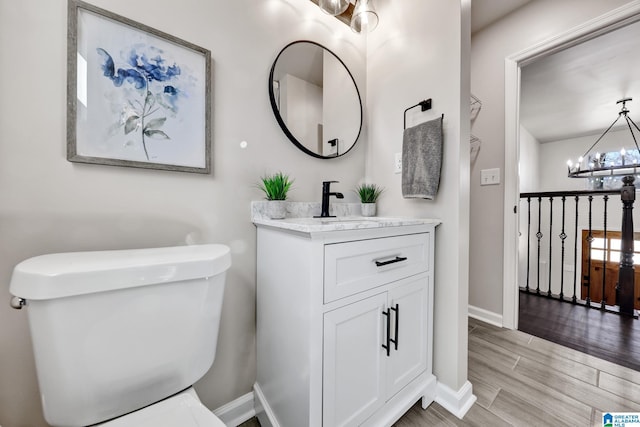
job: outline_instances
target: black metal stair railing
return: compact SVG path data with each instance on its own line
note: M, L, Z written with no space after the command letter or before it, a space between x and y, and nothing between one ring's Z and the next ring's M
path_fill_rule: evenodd
M620 190L596 190L592 191L529 192L520 194L521 203L526 203L526 210L521 208L522 215L526 215L526 275L521 281L520 291L601 310L619 312L618 306L606 305L605 296L607 275L606 271L608 220L608 203L610 195L620 195ZM592 283L592 247L594 240L594 214L598 216L598 235L602 235L605 243L604 248L605 266L602 270L602 283ZM569 241L573 239L573 278L568 278L564 271ZM578 259L578 243L584 243L586 248L581 258L586 258L587 267L586 272L582 272L582 259ZM591 287L601 285L601 300L596 303L591 300ZM548 270L546 288L541 283L541 264L545 263ZM534 242L537 258L532 260L532 219L537 230ZM585 240L579 230L581 218L586 232ZM558 219L560 224L556 230L559 234L554 236L554 219ZM581 287L585 290L578 295L578 276L581 276ZM554 201L561 211L554 216ZM532 203L534 208L537 213L537 217L532 216ZM574 210L573 225L570 222L572 208ZM599 206L594 213L594 198ZM554 251L554 246L560 251L559 258ZM542 262L543 248L548 249ZM535 277L535 287L530 281ZM521 217L521 224L525 224L525 219ZM572 198L576 203L571 203ZM525 256L522 252L521 258Z

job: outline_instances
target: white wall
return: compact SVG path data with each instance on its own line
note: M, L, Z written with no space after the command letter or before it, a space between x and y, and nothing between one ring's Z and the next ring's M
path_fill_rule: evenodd
M379 27L368 36L367 73L367 118L369 134L369 150L367 158L367 173L369 181L387 188L379 203L379 214L439 218L443 220L436 233L436 270L434 340L434 368L437 379L456 391L466 382L467 368L468 230L469 117L468 30L468 2L433 0L380 0L375 3L381 17ZM393 173L394 153L402 151L403 110L426 98L433 98L433 110L422 113L418 107L407 115L407 126L444 114L444 156L440 188L435 201L403 199L401 192L401 175Z
M320 201L322 180L340 180L335 189L344 193L347 201L357 201L350 190L365 175L365 138L345 157L324 161L305 155L286 139L273 116L268 97L268 73L274 58L287 43L297 39L311 39L327 46L346 62L363 94L365 87L365 38L353 34L346 25L320 11L312 2L295 0L171 1L91 0L98 6L210 49L213 57L212 175L205 175L67 163L65 137L67 4L66 0L0 2L0 179L0 282L0 424L4 427L45 426L41 412L25 311L10 309L8 287L13 266L23 259L50 252L146 247L211 242L226 243L232 247L233 265L228 276L217 356L213 369L195 386L205 404L213 409L250 391L255 378L255 229L249 218L249 202L263 197L254 185L262 173L283 170L296 179L291 199L302 201ZM246 150L239 147L242 140L249 142Z
M519 166L520 188L520 192L530 192L539 190L539 183L540 177L538 169L540 153L540 144L537 140L527 129L520 125L520 153Z
M287 74L280 81L280 113L289 130L296 139L309 150L313 152L319 152L321 146L318 127L323 123L323 88L289 74Z
M358 102L346 102L350 99L357 100L359 95L353 86L351 77L337 58L325 50L323 56L323 93L329 94L323 98L322 110L323 124L322 155L328 156L346 152L358 136L360 128L352 124L363 115ZM332 146L327 142L334 139L338 139L337 146Z
M478 157L471 170L471 202L470 267L469 304L497 314L502 315L503 259L503 235L504 185L480 187L480 173L482 169L498 167L504 170L505 148L504 123L505 112L504 99L504 62L505 58L563 32L628 2L627 0L612 0L604 2L599 0L538 0L529 3L491 26L475 34L472 39L471 58L471 90L482 102L482 110L474 124L474 133L483 143Z

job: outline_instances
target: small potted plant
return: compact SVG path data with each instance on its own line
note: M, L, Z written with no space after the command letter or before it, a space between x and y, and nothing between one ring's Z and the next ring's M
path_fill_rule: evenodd
M364 183L357 186L355 190L359 197L361 202L361 206L362 216L367 217L376 215L376 203L379 197L384 190L385 189L375 184L368 184Z
M283 219L286 215L286 205L285 201L287 197L287 193L291 188L293 181L289 176L281 172L278 172L271 175L266 175L261 177L261 181L258 186L264 193L268 202L267 207L267 215L272 219Z

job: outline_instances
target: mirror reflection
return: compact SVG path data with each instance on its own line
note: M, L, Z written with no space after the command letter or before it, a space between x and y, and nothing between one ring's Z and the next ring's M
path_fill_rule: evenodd
M271 69L269 84L269 91L271 103L276 119L287 136L296 146L309 155L320 158L334 158L345 154L354 146L360 134L362 123L362 113L361 98L354 80L346 66L333 52L314 42L308 41L297 41L288 45L280 52Z

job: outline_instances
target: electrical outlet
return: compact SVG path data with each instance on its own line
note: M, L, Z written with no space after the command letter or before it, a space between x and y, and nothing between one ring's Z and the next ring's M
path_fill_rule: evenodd
M398 174L402 172L402 152L397 152L399 153L395 153L394 160L394 174Z
M481 186L488 185L496 185L500 184L500 170L498 167L493 169L485 169L481 170Z

